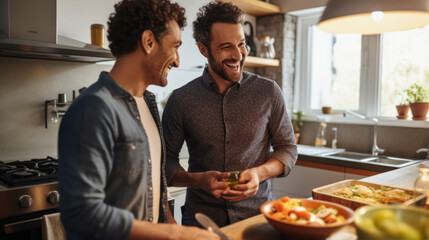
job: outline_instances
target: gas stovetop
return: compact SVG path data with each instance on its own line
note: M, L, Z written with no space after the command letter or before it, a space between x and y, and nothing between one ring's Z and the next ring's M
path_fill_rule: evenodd
M4 162L0 161L0 180L8 187L16 187L31 184L36 184L45 183L50 181L54 181L58 179L58 160L49 156L41 159L34 159L22 161Z
M37 212L50 211L58 208L59 204L58 181L58 160L49 156L45 158L7 162L0 161L0 220L5 218L14 217Z

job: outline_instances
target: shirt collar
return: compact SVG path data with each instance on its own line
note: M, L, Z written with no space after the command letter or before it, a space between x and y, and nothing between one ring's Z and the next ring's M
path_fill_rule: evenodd
M213 79L210 75L208 71L208 67L205 67L204 72L203 70L202 80L204 84L208 89L217 90L217 85ZM245 83L248 77L248 73L244 71L243 70L242 77L237 83L230 87L237 86L237 89L240 89L240 86L244 83Z
M106 71L101 71L99 81L103 82L107 87L110 91L113 97L120 98L128 97L132 96L129 92L120 86ZM155 99L155 95L151 92L147 90L146 90L143 95L145 97L151 99Z

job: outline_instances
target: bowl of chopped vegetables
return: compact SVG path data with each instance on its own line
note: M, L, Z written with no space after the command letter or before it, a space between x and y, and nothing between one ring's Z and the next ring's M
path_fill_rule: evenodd
M275 228L280 231L286 236L298 239L325 239L334 232L353 222L353 212L350 208L337 204L329 202L317 200L283 197L283 198L264 203L260 209L262 213L270 224Z

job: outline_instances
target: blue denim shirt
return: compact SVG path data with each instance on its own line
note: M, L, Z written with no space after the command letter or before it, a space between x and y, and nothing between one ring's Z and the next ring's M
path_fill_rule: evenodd
M98 81L83 92L72 104L63 118L60 126L58 146L59 162L59 180L61 220L65 228L68 239L126 239L131 230L134 219L153 221L152 200L151 161L148 140L142 124L136 103L132 95L117 84L106 72L102 72ZM146 91L144 97L157 124L160 133L162 145L161 166L161 185L160 222L165 222L167 218L166 213L167 197L166 193L165 162L165 151L164 140L154 94Z

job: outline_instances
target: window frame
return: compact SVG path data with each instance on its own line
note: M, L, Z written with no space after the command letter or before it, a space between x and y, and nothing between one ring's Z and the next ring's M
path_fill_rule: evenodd
M311 90L311 71L312 63L311 59L312 47L311 40L311 26L317 23L323 12L324 7L315 8L291 12L289 14L297 17L296 24L296 55L294 85L294 96L293 109L302 111L306 114L305 120L318 121L322 118L326 121L343 123L348 122L352 123L369 124L368 120L347 119L341 116L345 109L335 109L333 115L327 116L322 114L320 109L311 109ZM380 120L379 125L417 127L422 127L429 128L428 121L397 120L394 117L380 116L381 100L381 81L382 35L362 35L360 80L359 103L359 108L355 112L368 117L375 117Z

